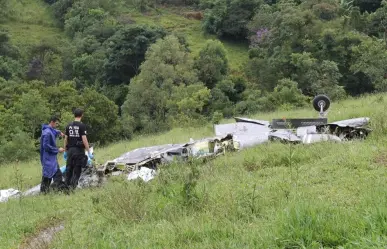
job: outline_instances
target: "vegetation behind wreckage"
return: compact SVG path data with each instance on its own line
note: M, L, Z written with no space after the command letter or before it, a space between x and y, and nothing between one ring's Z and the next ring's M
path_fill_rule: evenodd
M300 1L236 0L232 1L126 0L46 0L32 1L0 0L0 160L4 163L36 157L40 127L54 113L62 117L62 126L72 118L71 111L73 107L84 107L86 112L85 122L88 126L90 141L102 145L131 138L135 135L165 132L175 127L196 127L237 115L247 115L277 110L289 110L310 105L310 97L322 93L328 94L334 101L366 93L383 92L386 88L386 62L387 54L385 36L386 5L380 1L329 1Z
M103 188L83 189L70 196L59 194L12 199L0 205L0 224L7 224L0 226L0 248L17 248L21 244L28 248L28 244L42 229L63 224L64 230L56 234L47 248L291 248L382 248L386 244L387 214L386 197L387 123L384 107L387 103L387 97L384 93L363 98L333 102L327 119L333 121L366 116L370 117L372 132L366 140L337 143L324 142L313 144L290 145L278 143L270 143L227 154L205 163L172 164L162 168L154 179L146 183L141 180L127 181L127 175L112 177ZM175 129L160 135L137 137L131 141L96 149L97 162L104 162L132 149L158 144L187 142L191 137L195 139L213 135L213 128L208 125L200 128ZM35 186L40 179L40 165L37 160L28 163L10 164L3 167L0 177L0 189L12 187L22 190ZM267 120L278 117L301 117L317 115L312 108L282 111L250 117Z

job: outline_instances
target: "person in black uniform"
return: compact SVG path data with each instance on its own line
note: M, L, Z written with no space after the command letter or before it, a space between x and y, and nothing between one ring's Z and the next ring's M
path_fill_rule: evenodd
M64 149L65 147L64 158L66 161L65 183L70 189L74 189L77 187L80 176L81 175L82 167L86 166L88 158L85 154L86 149L91 160L94 156L90 153L89 144L87 139L87 135L86 126L80 121L83 117L83 110L79 109L75 109L74 114L75 120L69 123L66 128L65 132Z

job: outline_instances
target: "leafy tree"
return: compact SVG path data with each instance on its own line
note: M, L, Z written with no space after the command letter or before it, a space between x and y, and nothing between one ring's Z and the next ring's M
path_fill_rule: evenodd
M6 109L4 106L0 105L0 140L6 141L11 140L13 135L18 132L22 132L22 131L25 127L24 119L23 118L22 114L18 113L13 109ZM31 139L31 135L27 138Z
M10 57L11 58L15 60L21 59L20 58L20 53L18 48L10 43L10 37L8 33L9 32L1 31L0 32L0 56Z
M74 0L58 0L50 7L52 7L54 14L55 17L59 22L61 28L64 28L65 21L65 17L67 13L72 6L74 2Z
M352 48L353 54L354 52L356 58L350 68L353 73L364 73L371 81L377 90L383 91L387 90L385 78L387 71L387 51L385 43L381 40L371 39L367 39L360 44Z
M206 32L213 34L215 34L219 37L231 37L235 39L242 40L246 39L247 33L247 25L250 20L253 16L255 11L260 5L263 2L259 0L234 0L228 1L222 0L218 0L211 4L211 8L206 9L203 22L203 26Z
M164 29L160 27L154 27L143 25L136 25L134 26L128 26L120 29L105 43L108 45L107 52L108 57L104 67L105 73L105 77L108 83L113 84L128 83L132 77L138 73L139 67L145 58L145 53L150 45L166 35L166 33Z
M252 19L251 19L247 25L249 32L249 37L250 43L252 47L259 47L260 45L270 41L270 31L273 27L273 22L277 17L281 13L273 7L267 4L263 4L256 12Z
M10 57L0 56L0 76L6 80L21 78L22 76L22 66L18 61L11 58Z
M235 75L235 76L231 75L230 76L218 83L216 87L220 89L233 103L236 103L243 99L242 94L246 89L247 84L244 78L240 76Z
M146 59L140 68L141 71L139 75L133 78L129 86L129 92L122 109L123 116L130 117L136 121L134 130L155 131L164 129L168 127L167 121L168 113L168 100L172 98L178 86L183 87L200 83L196 71L193 67L193 61L186 50L184 44L180 43L178 38L170 34L163 39L158 40L155 44L151 45L146 54ZM192 103L192 99L187 99L180 103L180 111L186 111L188 100ZM183 93L184 91L179 89Z
M25 161L31 158L36 155L35 153L37 149L33 141L27 133L22 131L17 127L10 135L10 139L5 139L0 136L0 142L2 145L0 148L0 158L3 163L9 162L13 162L17 160Z
M305 94L310 95L322 94L323 93L327 94L333 99L338 99L342 97L345 93L344 88L338 85L341 75L335 62L325 60L321 62L319 62L308 53L305 52L301 54L292 54L292 63L295 67L295 73L292 78L300 82L300 87Z
M110 100L105 96L99 93L94 90L89 88L85 88L81 94L80 105L85 111L84 118L84 122L87 126L88 132L88 137L90 141L94 143L99 142L100 144L104 144L118 139L119 133L118 108L113 101Z
M81 96L79 96L79 92L75 89L75 82L71 81L63 81L59 83L59 84L45 88L42 92L44 98L48 100L49 106L53 113L61 114L62 110L66 110L70 112L75 108L79 106L81 101Z
M170 97L167 101L168 115L171 119L173 119L182 125L182 121L187 121L186 125L192 124L193 121L202 119L203 117L202 113L204 108L209 102L211 95L210 90L205 87L203 83L195 83L187 86L185 85L172 86L172 93Z
M0 86L0 105L2 105L7 109L8 109L12 108L15 104L15 103L19 101L23 93L28 93L31 89L36 90L40 92L42 92L45 86L45 83L40 81L21 82L9 81L4 81ZM1 79L0 77L0 83L2 80Z
M276 106L280 108L293 109L291 108L303 107L307 104L308 98L302 94L302 92L298 87L298 86L297 82L285 78L280 80L279 81L273 92L269 96L269 101L271 101L273 106Z
M267 102L267 97L262 98L262 93L260 90L256 89L250 89L245 99L244 100L237 103L235 108L235 112L238 114L243 114L241 115L257 113L259 111L273 110L276 108L275 107L266 105L268 101Z
M290 51L278 51L279 49L285 50L289 47L285 47L281 48L278 48L276 53L272 58L266 49L250 49L250 59L246 65L245 69L245 73L247 77L250 82L258 87L262 91L267 92L265 91L271 92L274 88L280 78L284 77L285 72L282 71L282 68L289 68L290 56Z
M387 1L383 0L385 1L382 1L382 6L369 16L370 21L369 28L369 33L374 36L379 37L384 39L387 45Z
M215 114L215 112L223 113L221 114L226 117L231 117L233 114L233 105L234 103L230 101L230 100L222 90L216 87L212 89L211 90L211 94L208 105L206 106L205 107L205 112L206 116L210 116Z
M221 81L228 72L228 61L226 51L223 45L220 41L210 40L206 42L204 47L200 50L198 55L195 60L194 66L199 72L199 79L206 84L207 87L211 89L215 86L217 82Z
M73 59L73 75L78 83L83 87L87 86L91 86L95 84L103 81L103 73L102 69L105 62L106 56L104 51L99 50L91 54L84 53Z
M104 41L114 33L117 22L110 14L109 11L114 11L114 9L117 4L112 1L105 1L101 0L95 1L86 0L82 1L76 1L68 11L66 14L64 28L67 34L73 39L77 33L82 33L86 35L93 35L101 41ZM108 6L110 2L111 6Z
M35 138L35 134L41 129L41 124L47 121L51 114L47 100L45 100L39 92L39 91L34 89L22 94L19 101L15 103L14 109L15 113L22 115L24 120L26 130L31 136L31 138Z
M122 106L122 105L125 101L125 99L128 93L128 85L122 84L117 86L107 85L103 85L99 88L99 92L101 93L116 103L117 106ZM119 109L119 116L121 116L121 109Z
M4 22L5 21L11 16L13 11L10 9L9 4L9 0L0 0L0 7L1 5L0 12L0 22Z
M26 74L29 80L41 80L47 83L47 85L50 85L60 81L62 77L63 69L62 59L60 50L55 46L46 41L42 41L40 44L32 48L31 53L32 60L30 62L30 66Z

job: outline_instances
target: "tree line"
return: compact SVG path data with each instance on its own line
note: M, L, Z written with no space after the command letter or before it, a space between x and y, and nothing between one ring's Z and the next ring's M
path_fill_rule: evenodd
M164 131L176 126L201 125L209 121L216 122L223 117L306 106L314 95L323 93L335 100L367 93L385 91L387 84L387 52L386 48L387 6L385 1L313 0L189 0L46 0L69 42L44 41L27 49L27 53L20 52L26 49L13 45L6 30L0 31L0 156L3 161L28 159L35 155L41 125L53 114L60 116L63 124L72 119L71 110L76 107L84 107L91 141L103 144L130 137L137 133L151 133ZM202 25L204 31L217 36L219 40L209 40L197 54L192 54L184 36L180 33L168 31L159 25L132 24L118 18L124 7L135 8L140 11L156 8L158 4L167 4L191 6L204 13ZM249 57L239 72L231 72L227 52L220 40L225 38L249 42ZM7 22L13 13L5 0L0 22Z

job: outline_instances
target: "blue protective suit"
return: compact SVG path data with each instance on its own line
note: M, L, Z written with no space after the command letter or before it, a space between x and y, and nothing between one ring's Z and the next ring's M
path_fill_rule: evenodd
M48 125L44 124L43 126L42 124L42 133L40 143L40 158L42 166L42 171L43 177L52 178L56 172L58 168L57 169L58 166L57 155L59 151L57 147L56 146L56 136L60 134L60 131L56 130Z

